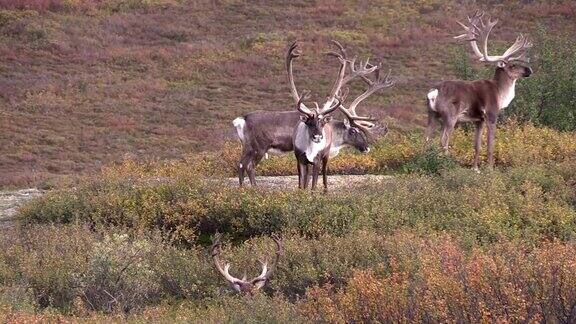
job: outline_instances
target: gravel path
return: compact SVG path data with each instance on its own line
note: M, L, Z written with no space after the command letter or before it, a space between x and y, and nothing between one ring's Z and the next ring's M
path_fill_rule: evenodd
M357 187L365 185L370 185L382 183L390 180L394 177L387 175L330 175L328 178L328 185L329 189L340 189L352 187ZM277 189L296 189L298 186L298 176L257 176L256 181L258 186L263 187ZM229 182L238 185L238 178L227 178ZM320 175L318 182L319 188L322 188L322 180ZM246 185L249 186L249 181L247 177L245 180Z
M30 189L25 189L13 191L0 191L0 228L10 226L14 220L14 216L17 212L17 208L23 203L28 200L42 195L42 191L35 188L28 188Z

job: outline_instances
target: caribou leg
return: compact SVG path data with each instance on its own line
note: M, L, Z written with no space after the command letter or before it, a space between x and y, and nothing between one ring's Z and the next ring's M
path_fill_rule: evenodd
M299 189L304 189L306 188L307 176L307 165L304 163L298 162L298 171L299 185Z
M456 119L449 117L445 117L447 118L443 118L442 131L441 143L442 147L444 150L445 154L449 154L449 142L456 123Z
M495 114L491 113L488 114L487 133L487 146L488 164L492 169L494 165L494 144L496 129L496 122L497 118Z
M250 162L248 165L248 175L252 186L256 186L255 175L255 169L258 164L262 159L264 156L266 154L258 151L254 153Z
M327 192L328 190L327 174L328 170L328 164L329 156L325 156L327 157L323 157L322 162L322 170L323 180L324 192Z
M309 183L310 177L310 169L308 164L306 162L304 165L304 185L303 189L307 189Z
M426 143L429 143L432 138L434 132L436 127L436 117L434 112L428 111L428 120L427 127L425 133Z
M479 160L480 156L480 152L482 140L482 137L481 137L484 124L484 121L478 121L476 122L475 123L475 131L474 146L475 154L474 152L473 169L476 171L478 171Z
M246 172L248 166L251 162L252 158L252 152L249 150L245 150L243 153L239 163L238 173L239 179L239 183L240 187L242 187L244 183L245 172Z
M313 164L312 169L312 185L311 189L314 191L316 188L318 177L320 169L320 163L322 163L322 162L317 160L317 162Z

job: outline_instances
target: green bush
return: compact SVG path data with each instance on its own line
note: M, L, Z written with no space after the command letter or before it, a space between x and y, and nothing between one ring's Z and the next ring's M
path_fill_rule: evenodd
M408 173L431 174L439 174L441 171L455 168L457 164L454 160L447 155L438 147L429 147L425 149L423 154L416 155L403 166L404 172Z

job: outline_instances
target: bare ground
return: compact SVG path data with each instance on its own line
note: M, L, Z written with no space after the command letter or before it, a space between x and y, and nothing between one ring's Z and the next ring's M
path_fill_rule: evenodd
M33 198L41 196L43 192L35 188L30 188L26 189L12 191L0 191L0 228L6 227L12 225L14 220L15 215L19 206L25 202Z
M389 181L394 177L387 175L330 175L328 178L328 183L329 189L336 189L341 190L347 188L378 184ZM298 187L298 176L257 176L256 179L257 185L261 187L276 189L294 189ZM226 180L233 184L238 184L238 178L229 178ZM322 187L321 176L318 180L318 185ZM246 183L249 183L248 179L246 177Z

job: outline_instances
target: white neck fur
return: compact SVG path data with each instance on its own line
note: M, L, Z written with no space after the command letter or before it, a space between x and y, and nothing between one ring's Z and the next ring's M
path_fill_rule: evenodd
M498 100L499 109L502 109L507 108L515 96L515 86L516 80L513 80L512 83L501 89L499 89Z
M307 127L304 123L300 122L297 127L294 145L298 150L305 152L306 157L308 161L312 163L320 152L325 149L328 144L326 137L326 132L323 128L323 136L321 141L317 143L313 141L310 137Z

